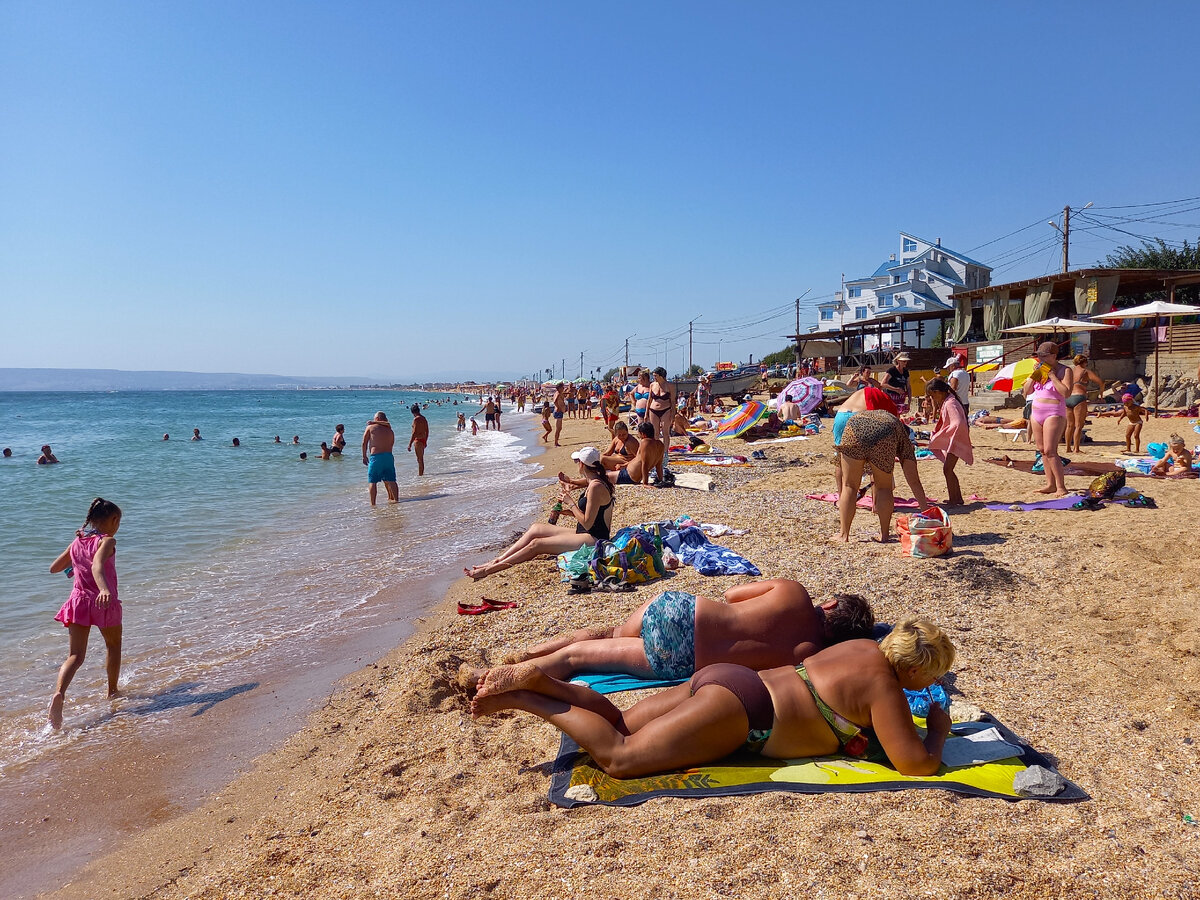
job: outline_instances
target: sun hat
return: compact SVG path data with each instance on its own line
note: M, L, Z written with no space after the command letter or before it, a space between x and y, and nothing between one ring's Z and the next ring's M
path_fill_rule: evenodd
M570 457L586 466L594 466L599 463L601 456L600 452L597 448L588 446L572 453Z
M956 354L949 357L943 365L943 368L952 368L957 366L963 358Z
M910 355L905 352L903 352L894 357L893 362L900 362L902 361L907 362L911 361Z

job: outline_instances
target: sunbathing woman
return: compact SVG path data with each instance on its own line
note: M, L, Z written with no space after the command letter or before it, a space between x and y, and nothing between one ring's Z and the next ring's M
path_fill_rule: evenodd
M649 404L647 410L647 419L655 429L655 436L662 441L665 447L669 447L676 406L676 387L666 380L666 368L658 367L653 370L654 381L650 388Z
M606 469L618 469L624 467L636 455L639 445L638 439L630 434L628 425L624 421L616 420L612 427L613 437L608 448L601 456L601 462Z
M641 422L646 420L647 407L650 399L651 377L648 370L642 369L639 373L637 382L633 389L632 396L633 405L632 410Z
M571 484L561 484L562 514L576 518L577 525L574 533L555 525L535 523L512 545L492 560L484 564L464 569L464 574L476 581L518 564L543 555L553 555L576 550L586 545L593 546L600 540L607 540L611 535L611 521L615 498L614 490L600 461L600 451L593 447L584 447L572 454L572 458L578 462L580 473L585 482L585 490L576 503L570 496Z
M816 606L804 586L794 580L772 579L732 587L723 593L724 602L679 591L665 591L643 605L617 628L577 630L503 659L506 664L533 660L546 675L564 680L578 672L619 672L650 679L672 680L685 678L712 663L731 663L758 670L799 663L825 647L848 640L872 637L874 618L869 602L855 594L838 594ZM487 669L464 667L460 670L459 683L470 690L486 677Z
M1068 420L1066 434L1067 452L1081 453L1081 444L1088 413L1088 396L1089 384L1093 384L1098 388L1103 388L1106 384L1097 374L1088 367L1088 356L1079 354L1074 357L1073 374L1074 378L1071 394L1065 400Z
M947 382L937 377L927 385L926 394L936 417L936 424L927 446L943 463L943 471L947 486L947 505L960 506L964 504L960 483L954 469L960 458L968 465L973 465L973 452L966 415L954 391Z
M955 651L947 636L936 626L922 620L904 619L879 645L869 640L846 641L811 656L804 664L759 671L731 664L710 665L698 671L690 681L648 697L624 712L592 689L549 677L533 661L491 669L479 686L470 708L476 718L508 710L523 710L544 719L569 735L613 778L630 778L697 766L720 759L743 747L779 759L844 754L858 757L877 756L879 749L902 775L921 776L936 774L951 723L947 714L934 703L927 719L927 736L922 740L914 725L903 690L924 690L949 670Z

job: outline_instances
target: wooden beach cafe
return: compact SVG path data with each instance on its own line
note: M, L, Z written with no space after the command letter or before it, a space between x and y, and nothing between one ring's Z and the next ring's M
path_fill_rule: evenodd
M797 358L812 360L813 368L830 373L851 374L863 365L876 369L890 365L893 357L902 350L911 356L910 369L918 373L942 368L950 352L966 355L969 368L980 373L1030 354L1046 334L1022 334L1012 329L1051 318L1083 319L1156 299L1191 303L1200 281L1200 270L1116 269L1088 268L958 292L950 296L952 307L886 316L844 324L840 329L787 336L795 343ZM1147 363L1158 349L1161 374L1194 376L1200 363L1200 324L1189 318L1170 320L1161 325L1144 320L1132 327L1054 335L1054 339L1069 345L1072 352L1086 354L1100 377L1111 380L1148 376Z

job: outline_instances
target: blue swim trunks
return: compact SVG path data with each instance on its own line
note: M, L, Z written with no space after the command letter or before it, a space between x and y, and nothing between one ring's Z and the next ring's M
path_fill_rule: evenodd
M667 591L662 593L651 602L643 615L641 631L646 656L653 671L658 678L666 680L683 679L691 676L694 672L695 606L696 600L693 595L680 591Z
M393 453L389 452L370 454L368 465L368 481L372 484L380 482L393 482L397 480Z
M835 414L833 429L833 443L835 447L840 445L843 432L849 419L854 416L857 411L840 411Z

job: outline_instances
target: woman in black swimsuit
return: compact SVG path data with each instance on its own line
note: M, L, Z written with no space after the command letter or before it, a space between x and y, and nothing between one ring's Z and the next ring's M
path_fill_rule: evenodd
M535 523L513 544L487 563L464 569L464 574L476 581L536 557L574 551L584 546L594 546L598 541L610 538L615 492L600 461L600 451L593 447L585 447L571 455L578 462L580 474L586 481L586 486L577 503L570 496L571 486L564 482L561 486L562 513L576 518L577 525L574 533L558 526L545 523Z
M655 430L655 436L663 442L664 448L669 447L676 404L676 390L674 385L667 381L665 368L659 367L653 370L654 380L650 387L650 395L647 416L648 420Z

